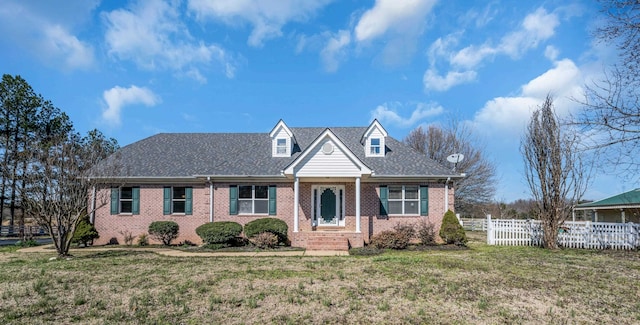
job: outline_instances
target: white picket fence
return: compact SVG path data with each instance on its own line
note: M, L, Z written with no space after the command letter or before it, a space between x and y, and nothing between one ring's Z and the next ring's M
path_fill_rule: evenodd
M470 231L486 231L487 229L487 219L483 218L460 218L459 220L464 229Z
M631 250L640 248L640 224L630 223L612 223L581 221L577 222L567 221L560 228L558 235L558 243L559 247L573 248L602 249ZM519 246L542 246L543 232L541 221L537 220L514 220L492 219L488 214L487 219L487 244L492 245Z

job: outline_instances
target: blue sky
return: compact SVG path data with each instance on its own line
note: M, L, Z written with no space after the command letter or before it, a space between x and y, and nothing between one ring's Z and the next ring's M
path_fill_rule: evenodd
M488 158L496 162L499 182L496 200L506 201L529 197L523 176L518 143L531 112L549 92L555 96L558 115L564 116L581 108L571 97L580 98L584 85L600 77L604 66L615 57L607 44L595 43L589 35L601 18L593 1L490 1L380 0L376 1L282 0L89 1L0 0L0 72L24 77L34 89L70 115L78 132L96 128L116 139L123 146L160 132L268 132L281 118L290 126L367 126L374 117L398 140L420 125L445 124L453 118L473 128L484 143ZM598 174L586 196L595 199L633 188L611 175Z

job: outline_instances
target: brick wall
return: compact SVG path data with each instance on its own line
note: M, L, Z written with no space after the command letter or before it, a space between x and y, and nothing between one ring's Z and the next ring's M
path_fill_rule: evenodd
M177 222L180 227L180 233L174 244L187 240L200 245L201 239L195 234L195 228L209 221L209 184L175 184L175 186L193 186L193 215L163 215L163 185L140 185L140 215L110 215L110 207L108 201L96 211L95 224L101 239L95 240L95 244L106 244L113 238L124 245L124 232L129 232L135 237L147 232L149 224L154 221L169 220ZM372 235L381 231L393 229L395 225L405 223L416 223L426 219L434 224L436 232L439 231L444 213L444 184L432 183L420 183L429 186L429 213L428 217L414 216L380 216L379 211L379 184L362 182L361 187L361 227L362 235L352 239L368 242ZM253 220L266 217L276 217L285 221L289 228L289 235L294 245L304 246L306 239L303 235L294 236L293 230L294 200L294 184L290 183L277 183L277 216L261 215L229 215L229 186L239 183L215 183L213 189L214 204L213 209L213 221L234 221L243 225ZM301 233L313 231L311 222L312 214L312 185L320 185L321 183L300 182L299 229ZM355 183L349 182L332 184L345 186L346 215L344 231L355 231ZM453 189L449 189L449 208L453 210L454 196ZM99 190L98 195L108 196L110 189ZM249 185L274 185L274 183L252 183ZM402 185L407 183L384 183L383 185Z

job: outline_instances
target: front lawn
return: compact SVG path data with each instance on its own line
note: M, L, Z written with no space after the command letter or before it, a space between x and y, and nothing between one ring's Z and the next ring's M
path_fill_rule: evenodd
M79 252L74 259L48 261L55 253L22 253L7 249L0 251L0 318L4 324L50 323L112 324L131 323L165 324L314 323L427 323L431 324L526 323L640 323L640 252L627 252L570 250L548 251L537 248L488 246L482 243L483 234L472 234L469 250L433 250L388 252L374 256L315 257L167 257L144 251Z

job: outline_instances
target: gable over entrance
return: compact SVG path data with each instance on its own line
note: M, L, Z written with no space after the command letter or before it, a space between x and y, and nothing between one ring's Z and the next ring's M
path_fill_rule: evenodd
M326 129L301 155L284 170L284 174L297 177L358 177L371 174L371 170L350 151L347 147L330 129Z

